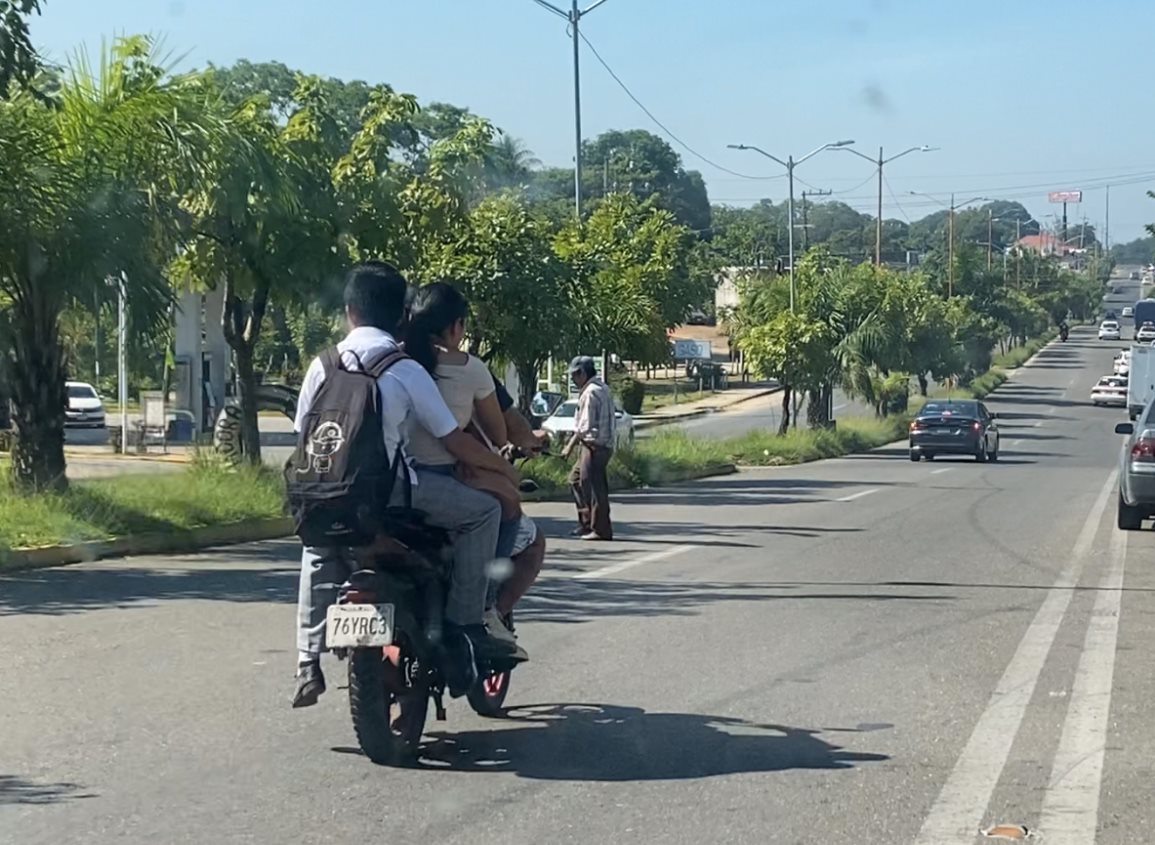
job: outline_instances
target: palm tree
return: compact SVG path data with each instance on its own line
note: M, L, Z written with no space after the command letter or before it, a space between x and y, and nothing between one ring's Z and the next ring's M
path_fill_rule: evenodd
M24 91L0 103L0 263L0 298L7 301L6 373L13 402L17 437L12 456L12 476L23 490L66 487L63 445L66 367L60 336L60 315L71 303L92 303L96 287L110 277L126 279L128 299L138 319L146 323L164 318L172 295L162 269L176 242L175 197L196 169L197 151L213 127L204 121L205 90L196 76L171 76L149 39L137 37L119 39L103 51L98 68L81 54L67 67L57 96L49 104Z
M486 159L486 181L491 189L509 187L524 183L528 178L532 170L540 167L541 163L522 141L502 131L492 143Z

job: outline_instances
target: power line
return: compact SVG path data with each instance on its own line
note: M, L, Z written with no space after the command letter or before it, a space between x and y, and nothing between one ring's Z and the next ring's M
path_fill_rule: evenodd
M623 91L642 111L657 126L671 139L696 158L720 171L748 180L766 181L784 179L785 175L765 176L753 176L735 171L718 164L695 150L673 132L652 113L633 93L630 89L603 58L585 34L579 30L579 36L605 70Z
M913 222L910 217L901 204L890 185L888 179L883 175L883 181L893 202L907 222L909 224Z

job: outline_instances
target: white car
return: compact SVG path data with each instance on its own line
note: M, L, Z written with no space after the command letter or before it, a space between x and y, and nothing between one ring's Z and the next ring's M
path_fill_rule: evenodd
M1096 406L1106 406L1125 407L1127 400L1127 391L1128 381L1125 376L1103 376L1092 389L1090 396L1092 404Z
M554 411L542 424L542 428L553 436L563 445L573 433L578 405L577 400L570 400L561 403ZM616 445L620 447L632 444L635 438L634 424L633 417L615 405L616 429Z
M69 428L104 428L106 424L105 410L102 401L94 387L88 383L66 381L67 403L65 414L65 426Z
M1155 340L1155 324L1146 321L1138 330L1135 337L1136 341L1140 343L1149 343Z
M1131 359L1130 350L1120 351L1115 357L1113 369L1116 376L1125 376L1129 374Z
M1125 318L1133 316L1134 312L1133 306L1124 306L1121 312L1121 316Z
M1098 333L1098 339L1103 340L1121 340L1121 334L1120 327L1118 322L1109 320L1101 323Z

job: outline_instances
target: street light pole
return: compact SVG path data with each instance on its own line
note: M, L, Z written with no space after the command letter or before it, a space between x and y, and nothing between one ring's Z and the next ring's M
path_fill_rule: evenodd
M988 230L987 253L987 268L988 274L992 269L992 251L993 229L993 211L988 207Z
M974 197L956 205L954 192L952 193L949 206L945 206L948 210L948 299L953 297L954 263L954 246L955 242L954 231L954 220L956 211L974 202L982 201L989 202L989 198L981 197ZM931 195L916 191L910 191L911 195L925 197L941 205L942 201Z
M847 147L853 144L854 140L843 140L822 145L811 151L796 161L791 154L785 161L755 146L742 144L729 144L728 148L733 149L754 151L776 162L786 168L788 180L788 245L790 292L790 310L794 312L796 293L795 286L794 249L794 168L815 155L826 150Z
M875 266L881 266L882 221L883 187L883 166L912 152L932 152L940 148L922 145L909 148L887 159L883 157L883 147L880 146L877 161L858 151L847 147L842 148L875 165L877 169L878 184L877 193L877 204Z
M573 0L570 10L562 9L544 0L533 0L540 6L566 20L570 27L573 45L574 114L575 144L575 213L579 223L581 219L582 201L582 143L580 77L580 20L607 0L596 0L583 10L579 7L578 0Z

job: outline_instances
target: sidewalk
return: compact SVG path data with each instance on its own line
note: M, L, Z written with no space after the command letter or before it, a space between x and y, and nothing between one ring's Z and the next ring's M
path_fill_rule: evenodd
M757 386L727 389L698 400L665 406L645 415L635 416L635 429L640 430L672 423L727 409L743 403L779 392L781 387L762 384Z

